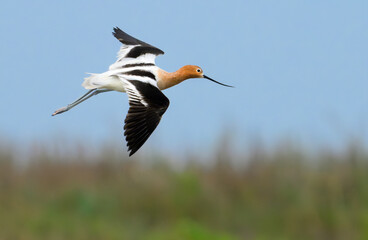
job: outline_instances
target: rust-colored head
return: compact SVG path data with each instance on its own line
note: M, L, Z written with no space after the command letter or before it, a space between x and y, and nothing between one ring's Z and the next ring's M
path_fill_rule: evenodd
M183 76L183 79L196 78L205 78L218 84L229 87L234 87L219 82L203 74L203 70L199 66L193 65L187 65L178 70L179 73L180 71Z
M196 78L204 78L203 71L199 66L191 65L186 65L184 66L178 70L179 74L181 75L183 79Z
M193 65L185 65L175 72L171 73L166 72L162 70L161 69L158 73L159 77L158 86L161 90L171 87L187 79L194 78L205 78L218 84L229 87L233 87L232 86L226 85L216 81L203 74L203 70L199 66Z

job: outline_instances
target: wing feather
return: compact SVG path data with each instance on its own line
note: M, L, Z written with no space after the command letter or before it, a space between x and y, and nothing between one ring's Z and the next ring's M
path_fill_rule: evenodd
M118 53L118 59L115 63L111 65L109 69L111 70L123 67L127 65L134 65L147 64L147 66L154 65L156 56L163 54L165 53L162 50L149 44L137 39L126 33L117 27L115 27L113 34L123 45L120 49Z
M146 141L158 125L162 117L169 105L169 100L157 87L152 85L152 84L136 80L127 80L126 88L129 99L130 108L129 109L125 120L124 133L127 143L129 154L129 156L133 155Z

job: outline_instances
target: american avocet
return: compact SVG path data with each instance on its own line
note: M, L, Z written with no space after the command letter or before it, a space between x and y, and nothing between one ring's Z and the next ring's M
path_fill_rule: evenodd
M65 112L91 97L103 92L113 91L126 92L128 95L130 107L125 120L124 133L126 138L129 156L135 153L146 141L158 125L162 117L169 105L169 99L160 91L176 85L189 78L204 78L227 87L233 87L214 80L205 75L200 67L193 65L188 65L184 66L175 72L166 72L155 65L155 57L165 53L161 50L135 38L115 27L113 34L123 45L120 49L117 61L110 66L108 71L100 74L92 74L83 81L82 86L90 90L74 102L66 106L55 111L52 116Z

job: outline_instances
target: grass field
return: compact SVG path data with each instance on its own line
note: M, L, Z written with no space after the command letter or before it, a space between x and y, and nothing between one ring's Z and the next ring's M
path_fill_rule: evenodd
M365 150L354 144L339 153L324 151L312 155L294 148L281 147L271 151L254 150L240 157L233 157L226 150L218 152L217 157L207 164L192 157L184 166L178 167L159 157L155 161L131 160L124 157L123 149L120 154L111 153L110 149L103 149L91 159L84 154L73 153L66 157L44 151L29 152L29 163L18 166L13 159L17 152L16 148L1 148L0 153L0 239L17 240L38 239L130 239L165 240L200 239L224 240L247 239L368 239L368 155Z

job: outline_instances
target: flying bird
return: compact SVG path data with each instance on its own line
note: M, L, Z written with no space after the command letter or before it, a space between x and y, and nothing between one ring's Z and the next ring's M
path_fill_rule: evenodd
M162 117L169 105L169 99L160 91L178 84L189 78L204 78L224 86L233 87L219 82L203 74L202 68L194 65L186 65L174 72L168 72L160 68L155 65L155 58L159 55L164 55L163 51L149 44L135 38L129 35L115 26L113 34L123 45L118 53L117 61L110 66L108 71L100 74L92 74L83 81L82 86L90 91L72 103L55 111L52 116L65 112L84 101L100 93L111 91L126 92L128 96L130 106L125 120L124 133L126 139L129 155L133 155L146 141L158 125Z

